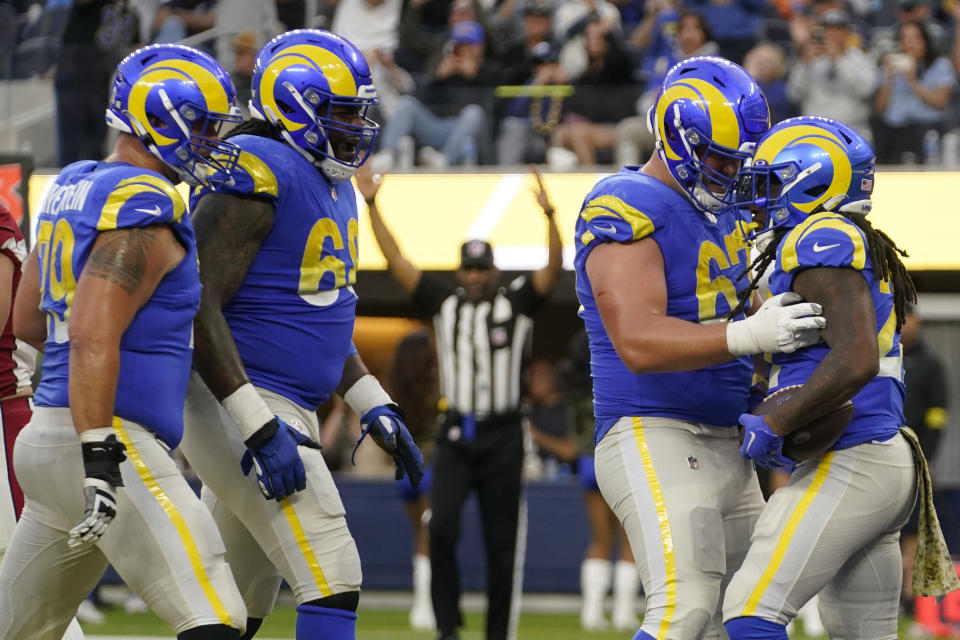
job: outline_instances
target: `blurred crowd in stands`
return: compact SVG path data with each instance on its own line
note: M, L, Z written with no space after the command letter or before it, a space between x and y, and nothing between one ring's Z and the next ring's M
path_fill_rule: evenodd
M120 56L143 43L186 41L211 52L231 71L242 97L249 94L249 80L257 49L277 32L303 26L328 28L360 46L371 64L382 101L377 116L384 127L374 168L403 171L417 165L434 168L461 165L544 162L559 170L594 164L634 164L644 161L653 147L645 116L663 74L678 60L701 54L720 54L744 65L763 85L775 120L798 114L826 115L850 123L873 141L881 163L960 165L960 102L955 87L960 64L960 41L955 36L960 6L957 0L146 0L0 0L0 70L5 78L53 76L59 103L60 164L99 153L105 137L101 117L111 70Z

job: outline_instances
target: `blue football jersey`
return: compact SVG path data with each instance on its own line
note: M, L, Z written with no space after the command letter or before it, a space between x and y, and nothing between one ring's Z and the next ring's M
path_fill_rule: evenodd
M238 135L229 140L242 148L237 169L232 172L233 184L218 191L231 194L265 199L275 205L274 223L236 294L222 309L249 377L255 385L277 393L306 408L314 409L327 400L341 379L345 359L355 351L352 344L357 298L352 286L356 278L359 227L355 192L351 182L331 185L314 166L287 144L256 135ZM202 197L205 191L200 189L193 198Z
M879 374L851 399L855 408L853 418L833 449L842 449L873 440L883 441L893 436L904 422L902 406L904 397L902 351L890 283L875 278L864 235L854 223L840 214L825 212L811 216L787 234L778 247L775 265L770 277L770 289L773 296L791 290L794 278L804 269L818 267L852 268L860 272L868 285L875 309L877 338L879 345ZM773 354L769 385L770 393L786 386L804 383L830 350L826 343L819 343L790 354Z
M119 374L114 414L151 430L170 447L176 447L182 437L184 404L192 357L192 324L199 304L200 290L195 240L183 201L173 185L160 174L124 163L84 161L68 165L54 181L38 212L37 253L41 290L41 309L47 315L48 327L40 380L34 399L37 406L69 407L68 384L69 355L68 322L77 282L100 232L166 223L187 252L179 265L165 276L145 305L137 313L121 338Z
M631 167L600 181L585 198L575 229L576 288L590 343L597 443L617 420L624 416L661 416L721 426L737 425L738 416L746 410L752 373L751 359L744 357L722 364L691 371L637 375L630 372L619 358L602 323L585 267L590 251L603 242L627 243L651 236L663 254L669 316L699 323L723 322L737 305L739 292L747 287L748 277L740 277L747 263L747 242L748 220L745 215L731 210L715 217L715 221L695 209L679 192ZM642 281L624 282L622 286L645 286Z

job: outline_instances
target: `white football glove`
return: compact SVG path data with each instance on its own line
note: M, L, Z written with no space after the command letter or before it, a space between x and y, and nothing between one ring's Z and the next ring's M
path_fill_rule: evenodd
M730 353L736 356L743 356L764 353L790 353L820 341L820 332L826 325L826 319L819 315L822 311L820 304L803 302L801 296L793 292L788 292L772 297L765 301L755 314L743 320L732 322L727 325L727 347Z

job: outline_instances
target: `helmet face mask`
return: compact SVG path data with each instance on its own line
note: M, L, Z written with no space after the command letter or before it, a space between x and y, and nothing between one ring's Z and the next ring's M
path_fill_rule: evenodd
M194 186L200 185L216 189L230 180L229 174L239 160L240 150L236 145L219 140L220 131L224 123L240 123L242 117L236 103L236 93L229 77L215 60L203 52L179 45L152 45L133 52L119 64L112 86L106 119L108 125L137 137L151 153L160 159L183 180Z
M749 149L769 127L769 112L766 100L756 82L739 66L722 58L696 57L678 63L668 72L657 98L648 116L648 123L654 133L660 157L684 194L700 211L717 212L736 203L737 171L750 156Z
M807 217L821 211L833 211L866 214L870 212L875 166L875 156L868 142L849 126L827 118L806 116L786 120L774 127L757 145L752 161L740 171L737 198L738 205L751 208L758 226L756 234L779 228L792 228L803 222Z
M275 125L283 139L317 167L333 182L341 182L350 178L355 170L367 160L375 145L379 132L379 125L367 116L368 110L378 102L368 65L359 50L339 36L320 30L302 29L285 33L268 42L257 56L252 83L251 114Z

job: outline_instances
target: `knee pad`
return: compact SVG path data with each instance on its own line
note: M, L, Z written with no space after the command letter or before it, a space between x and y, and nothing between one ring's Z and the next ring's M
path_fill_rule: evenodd
M354 612L357 610L359 601L359 591L350 591L336 594L304 603L304 605L328 609L336 609Z
M177 640L240 640L240 630L224 625L217 625L205 625L192 628L177 634Z
M726 622L724 626L731 640L788 640L785 625L751 616L735 618Z
M355 612L337 608L330 608L320 607L308 604L304 604L297 607L296 638L300 640L309 640L319 638L327 640L356 640L356 624L357 616Z

